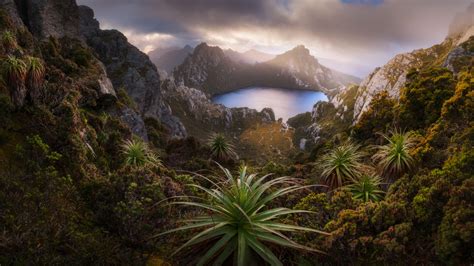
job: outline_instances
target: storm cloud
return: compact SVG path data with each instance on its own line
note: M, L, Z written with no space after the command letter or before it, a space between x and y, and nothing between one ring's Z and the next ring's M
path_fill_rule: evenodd
M363 64L371 68L382 64L396 53L407 51L417 48L428 47L443 40L448 31L449 25L457 13L465 10L472 0L259 0L135 0L78 0L78 3L92 7L103 27L119 29L125 33L131 42L143 50L147 51L160 46L195 44L205 41L211 44L243 51L247 49L254 48L273 53L282 52L299 44L305 44L316 56L338 60L343 62Z

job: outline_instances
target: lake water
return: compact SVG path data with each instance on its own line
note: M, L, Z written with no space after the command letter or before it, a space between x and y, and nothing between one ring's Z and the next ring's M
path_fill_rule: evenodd
M327 101L327 97L324 93L320 92L306 90L286 89L262 87L250 87L215 96L211 99L215 103L221 104L227 107L247 107L261 111L263 108L268 107L273 109L276 119L281 118L285 121L289 118L301 113L307 112L312 110L314 104L319 101Z

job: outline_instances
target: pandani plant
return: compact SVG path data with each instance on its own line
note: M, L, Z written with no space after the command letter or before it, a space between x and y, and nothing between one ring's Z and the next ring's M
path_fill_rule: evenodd
M168 203L172 205L183 205L203 210L200 215L186 221L188 224L162 233L154 237L161 236L180 231L202 229L174 252L173 256L189 246L202 245L211 242L210 246L199 259L196 265L207 265L211 263L218 265L231 262L235 265L241 266L246 265L252 260L252 256L257 255L265 261L272 265L282 265L282 263L270 248L270 244L313 252L325 253L319 250L312 249L294 242L285 233L300 231L312 232L324 235L330 235L319 230L282 223L277 219L288 214L306 213L310 211L296 210L281 207L271 208L267 207L274 199L310 186L299 186L292 178L284 177L269 179L270 175L259 177L255 174L247 174L247 168L243 166L237 177L232 176L229 170L219 166L225 177L219 182L201 175L213 187L209 188L194 184L189 184L202 192L208 197L192 197L193 201L177 201Z
M27 66L25 62L21 59L14 56L8 56L5 60L2 65L2 71L4 79L6 83L10 90L10 94L13 102L17 107L23 105L26 95L25 81L27 74Z
M3 32L1 38L4 49L8 52L12 51L18 47L15 35L10 31L7 30Z
M346 142L330 151L321 157L318 161L319 166L321 170L321 174L324 179L326 184L332 189L342 187L347 182L360 176L365 166L361 163L363 154L360 150L360 146L350 142Z
M28 56L27 58L28 74L28 83L30 88L36 90L40 89L44 81L45 73L45 68L40 58Z
M406 132L396 129L387 134L381 134L388 143L387 144L375 147L376 152L373 156L372 159L377 162L378 169L384 177L393 179L410 170L414 167L415 161L410 151L416 146L416 139L412 132Z
M347 185L346 188L353 194L353 198L367 202L371 201L374 202L380 201L385 193L381 188L382 183L382 179L378 176L374 174L363 174L356 179L353 179L351 184Z
M215 133L210 136L208 140L208 146L209 146L211 150L211 154L214 158L219 160L224 159L229 159L237 157L235 150L235 149L232 143L226 139L224 135L219 133Z
M132 140L127 140L122 143L121 147L121 151L124 157L124 161L125 165L128 165L133 167L152 166L160 166L162 165L161 161L158 157L149 147L144 141L134 138L130 139Z

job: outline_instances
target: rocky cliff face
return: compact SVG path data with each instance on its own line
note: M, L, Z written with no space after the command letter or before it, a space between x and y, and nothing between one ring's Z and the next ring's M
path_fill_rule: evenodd
M469 52L460 46L470 38L474 34L474 3L464 12L459 14L451 24L449 33L444 42L438 45L425 49L416 50L412 52L398 55L393 58L385 65L376 69L368 76L364 80L360 85L359 91L357 95L354 110L354 120L358 121L362 113L366 111L374 95L382 91L386 90L392 98L398 98L400 94L400 90L404 85L406 81L406 75L412 69L418 69L423 67L438 66L448 67L453 71L452 62L454 58L465 55Z
M275 116L272 109L266 108L261 111L247 108L228 108L222 105L212 103L209 97L203 91L193 88L187 87L181 84L176 84L172 79L165 81L162 87L165 98L169 102L173 112L185 124L189 134L197 137L201 139L205 139L213 132L223 132L229 135L236 137L246 129L258 123L267 123L275 121Z
M44 40L50 37L59 39L64 38L76 39L93 49L96 53L102 73L98 81L100 89L99 93L105 96L115 97L116 89L124 88L138 104L140 113L132 114L133 110L126 110L123 119L132 129L144 124L142 116L150 116L159 120L168 127L173 136L184 136L186 133L183 126L176 117L172 116L169 106L163 101L160 89L160 78L155 67L145 54L141 53L137 48L128 43L127 39L119 31L106 31L100 30L99 23L95 20L92 9L83 6L79 7L74 0L2 0L1 5L5 7L13 21L22 26L26 27L38 40ZM146 139L146 130L142 128L135 131ZM133 121L128 117L134 117Z
M195 48L193 54L187 57L183 63L174 70L173 75L176 81L186 86L200 89L207 93L214 94L232 89L233 88L238 88L239 84L235 78L235 74L243 67L229 58L225 54L219 47L208 46L206 43L202 43Z
M81 25L80 29L89 46L92 47L106 67L108 75L116 88L124 88L127 92L135 101L139 107L143 116L149 116L160 120L171 132L173 136L182 137L186 135L185 129L179 119L172 115L170 107L164 101L160 88L161 84L159 75L156 68L150 60L148 56L129 43L126 37L118 31L114 30L101 30L98 26L98 22L94 19L94 15L92 9L81 5L80 10Z
M185 60L183 64L179 66L173 74L177 82L180 82L187 86L198 88L211 95L225 92L248 86L256 86L277 87L299 89L312 89L322 91L328 93L333 93L345 85L360 82L357 78L334 71L319 64L316 58L314 58L304 46L299 46L294 49L276 57L270 61L254 64L248 64L241 61L237 62L233 60L222 50L218 47L211 47L204 43L195 48L194 53Z

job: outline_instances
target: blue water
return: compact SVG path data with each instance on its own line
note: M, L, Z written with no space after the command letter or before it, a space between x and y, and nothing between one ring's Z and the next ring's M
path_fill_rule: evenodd
M211 99L215 103L221 104L227 107L248 107L254 109L261 110L266 107L272 108L277 119L282 117L285 122L289 118L301 113L311 111L314 104L319 101L327 101L327 98L325 94L320 92L305 90L287 89L262 87L250 87L215 96Z

